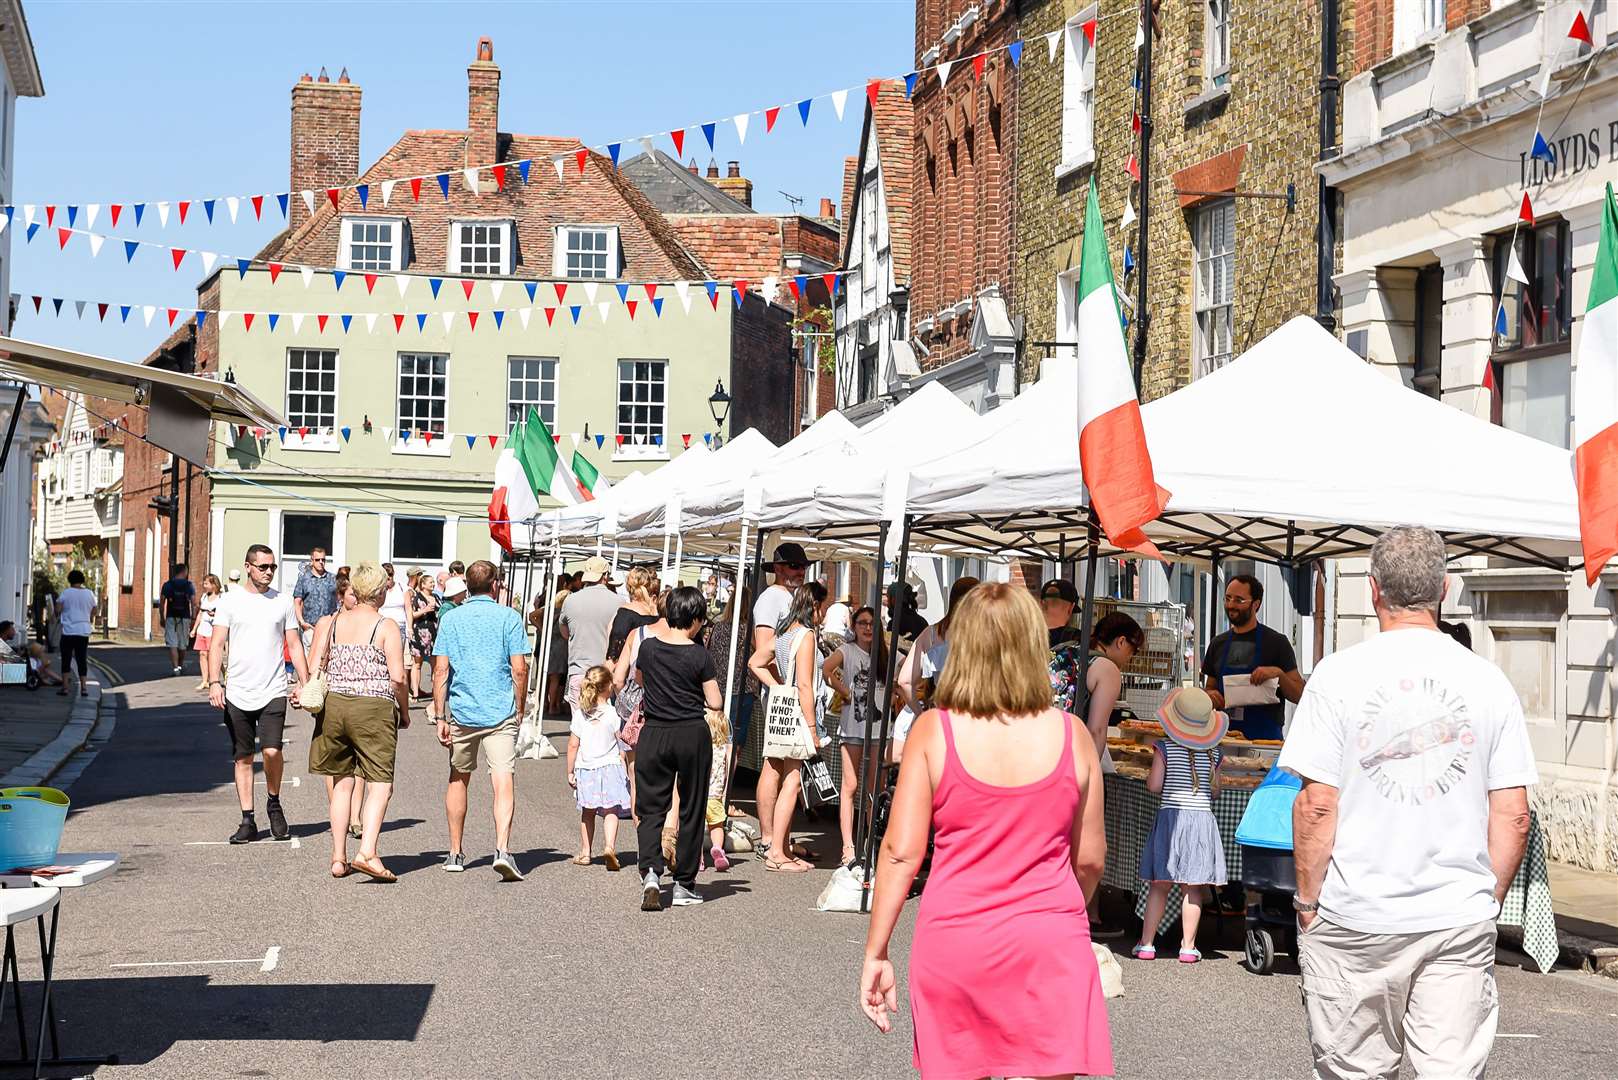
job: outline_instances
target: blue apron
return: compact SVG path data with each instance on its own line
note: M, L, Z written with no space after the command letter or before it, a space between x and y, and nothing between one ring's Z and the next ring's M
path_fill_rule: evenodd
M1278 703L1274 705L1240 707L1227 710L1230 717L1230 728L1252 739L1281 740L1283 736L1284 704ZM1234 630L1221 660L1219 675L1222 692L1225 676L1250 674L1260 663L1263 637L1267 630L1262 623L1255 623L1251 661L1243 665L1233 665L1230 660L1234 644Z

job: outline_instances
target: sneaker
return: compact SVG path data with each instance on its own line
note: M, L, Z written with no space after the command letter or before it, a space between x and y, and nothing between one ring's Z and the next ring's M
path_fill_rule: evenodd
M649 869L643 877L643 898L641 906L641 911L662 911L660 884L657 875Z
M178 666L174 666L172 670L172 675L178 676L178 675L182 674L182 668Z
M699 905L704 902L704 897L693 888L689 888L677 882L673 885L672 906L690 906Z
M234 845L251 843L257 839L258 831L255 821L251 818L244 818L229 839L229 843Z
M466 856L461 851L447 853L442 869L447 872L457 873L464 872L466 865Z
M279 802L270 802L267 807L267 815L272 839L279 841L286 841L291 837L287 821Z
M711 862L714 869L720 871L725 871L730 869L730 863L727 856L722 847L716 845L711 848L710 853Z
M1195 948L1185 948L1181 947L1178 958L1181 964L1194 964L1199 962L1202 958L1200 951Z
M1131 947L1131 956L1140 960L1155 960L1156 956L1156 949L1154 945L1142 945L1138 944Z
M506 882L515 882L524 880L524 876L519 870L508 852L497 851L492 865L497 874Z

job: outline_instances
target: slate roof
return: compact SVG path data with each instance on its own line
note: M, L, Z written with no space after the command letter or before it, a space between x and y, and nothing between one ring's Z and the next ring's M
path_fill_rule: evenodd
M656 149L623 162L620 171L661 211L668 214L755 214L752 208L724 192L701 176L692 174L687 167L671 156Z

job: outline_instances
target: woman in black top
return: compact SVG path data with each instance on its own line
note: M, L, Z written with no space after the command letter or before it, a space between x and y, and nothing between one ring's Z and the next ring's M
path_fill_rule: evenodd
M652 625L659 620L659 578L651 568L637 566L629 571L625 583L627 603L617 611L609 630L606 657L608 664L617 664L627 638L639 627Z
M712 656L698 643L708 606L699 589L687 586L674 589L666 600L664 626L639 641L631 661L644 691L642 710L645 722L635 752L635 807L638 820L638 853L643 872L643 911L661 911L660 879L666 865L660 842L660 829L674 793L678 791L678 821L672 902L676 907L702 903L702 896L694 890L705 833L705 806L713 750L704 711L722 708L722 697Z

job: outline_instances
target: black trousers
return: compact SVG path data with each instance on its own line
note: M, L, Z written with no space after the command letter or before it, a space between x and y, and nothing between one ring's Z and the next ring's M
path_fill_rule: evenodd
M61 638L61 655L63 662L63 671L64 677L75 663L81 680L87 675L87 653L89 638L85 636L64 634Z
M674 881L689 888L694 885L705 840L705 810L712 759L712 742L705 720L673 724L649 721L644 725L635 751L638 866L642 873L653 868L661 876L666 868L661 845L661 833L674 791L678 790L679 802Z

